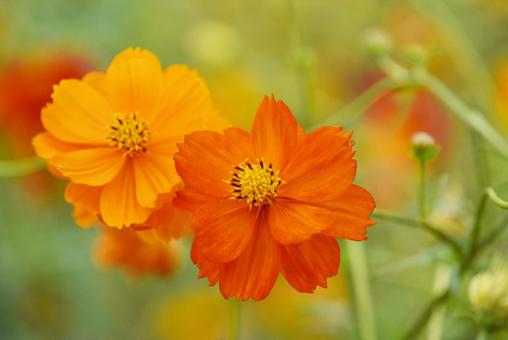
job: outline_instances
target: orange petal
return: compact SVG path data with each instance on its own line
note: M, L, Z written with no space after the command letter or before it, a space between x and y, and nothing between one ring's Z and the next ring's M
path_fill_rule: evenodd
M191 225L195 232L196 238L201 241L201 252L210 260L217 263L222 263L229 262L237 258L249 243L255 227L257 218L257 209L250 210L243 202L235 200L226 199L222 200L208 202L192 214Z
M353 159L353 152L349 138L350 134L344 134L341 128L327 127L321 128L306 136L298 145L296 152L287 166L281 171L280 176L286 183L280 187L280 196L289 197L298 200L312 202L327 201L338 197L351 185L356 173L356 163Z
M73 208L72 216L73 216L77 224L82 228L86 228L86 229L91 227L98 221L97 216L96 214L91 213L88 209L83 206L79 204L75 204Z
M52 95L53 102L47 106L42 110L41 117L42 122L47 131L60 140L71 143L82 144L90 144L97 145L106 144L109 131L108 127L113 120L114 114L111 107L105 98L100 93L87 83L79 80L63 80L60 84L54 87L54 91Z
M48 160L58 154L63 153L74 151L81 149L84 146L80 145L72 144L60 141L47 132L43 132L45 133L40 133L34 138L32 143L38 156L46 160Z
M321 206L325 207L333 212L335 217L332 227L324 231L325 234L333 237L354 240L366 240L366 228L375 223L369 217L375 207L375 202L371 194L364 189L355 185L351 185L344 194L334 201L320 203Z
M263 157L266 161L272 163L275 169L282 169L292 153L297 142L298 128L296 121L289 108L281 101L278 101L277 102L273 96L264 98L257 112L251 132L253 141L255 154L259 158Z
M172 146L168 148L164 148L153 146L146 154L133 160L134 170L136 181L136 193L139 204L145 207L154 208L159 194L170 192L174 185L178 183L179 179L174 168L173 154L176 150L176 146Z
M105 73L101 72L93 71L95 72L90 72L83 77L83 82L87 83L93 87L99 92L107 98L108 92L107 86L108 88L107 78Z
M178 239L191 232L190 223L190 215L182 210L176 208L173 204L173 199L176 194L172 191L171 193L160 195L157 201L158 208L152 213L145 223L139 225L135 225L136 230L145 241L150 242L158 241L162 240L167 242L172 239Z
M103 226L95 243L94 252L96 263L102 267L121 267L133 275L138 276L153 274L164 276L170 275L176 268L179 260L177 250L173 245L165 243L151 244L145 243L132 228L125 228L120 230Z
M154 119L157 113L155 109L156 102L160 95L162 84L162 69L158 58L152 52L138 48L129 48L117 54L106 72L108 87L108 97L115 112L128 113L139 112L146 122L149 123Z
M118 149L111 147L104 147L100 148L95 148L85 149L59 154L52 158L50 162L55 168L65 176L77 183L98 186L106 184L115 177L123 166L125 158Z
M128 161L122 169L114 179L104 187L100 201L100 212L105 223L109 226L120 228L127 225L144 223L152 210L139 205L136 195L134 172L132 162Z
M73 183L71 181L67 186L65 192L65 200L70 203L74 205L79 205L81 210L85 210L94 215L98 215L99 211L100 198L102 191L102 187L96 187Z
M225 182L230 179L232 168L250 156L245 152L246 146L242 144L242 140L235 141L227 136L211 131L198 131L186 136L184 143L178 145L179 152L174 155L176 168L186 187L199 193L210 197L210 199L225 198L230 196L231 186Z
M163 75L163 89L156 110L158 114L156 118L151 125L152 134L151 138L156 143L163 141L168 138L181 138L192 131L201 130L205 128L213 129L217 128L217 113L213 107L209 92L204 82L198 75L196 71L190 69L184 65L173 65L166 70Z
M219 277L220 265L210 261L201 253L198 241L195 239L192 246L191 253L191 258L194 264L198 265L199 271L198 278L202 278L207 277L210 285L211 286L215 285Z
M177 192L175 198L173 199L173 203L177 208L187 212L191 212L197 209L204 204L210 201L210 196L203 194L187 187L182 190Z
M337 274L340 261L340 250L336 240L334 238L322 235L314 235L309 240L297 245L286 246L282 247L281 263L282 273L290 285L300 292L312 293L315 290L316 286L327 287L327 278Z
M301 202L282 199L276 199L274 203L268 208L268 223L273 237L279 242L286 245L300 243L307 240L313 235L321 232L331 227L334 220L333 213L327 209Z
M225 298L234 297L238 299L246 300L250 298L254 300L260 300L266 298L273 287L279 274L280 266L280 247L271 236L269 228L265 225L258 225L249 245L236 260L223 265L220 270L219 283L221 292Z

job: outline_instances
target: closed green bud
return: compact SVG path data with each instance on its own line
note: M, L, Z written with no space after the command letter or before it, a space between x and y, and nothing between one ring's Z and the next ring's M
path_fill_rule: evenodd
M429 56L427 49L421 45L417 44L413 44L408 46L404 50L404 56L407 62L413 67L424 67L427 63Z
M420 161L425 162L431 161L437 158L440 149L431 135L425 132L418 132L412 135L412 145L411 152L414 158Z
M365 32L365 43L368 51L375 56L377 56L388 53L392 50L392 40L390 36L384 31L378 28L371 28Z

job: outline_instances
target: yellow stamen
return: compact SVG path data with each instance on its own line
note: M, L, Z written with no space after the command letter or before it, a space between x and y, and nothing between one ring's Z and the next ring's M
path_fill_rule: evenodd
M110 134L107 139L109 144L123 150L125 156L133 157L145 152L146 152L146 146L150 135L145 123L145 122L139 120L136 113L128 113L126 114L117 114L115 117L115 121L110 127Z
M249 207L256 206L261 206L265 204L270 204L272 199L277 196L279 184L283 183L279 176L279 170L274 170L270 163L267 167L262 159L252 163L247 160L234 167L234 171L232 173L232 178L227 182L233 187L231 190L231 197L235 199L246 199L247 203Z

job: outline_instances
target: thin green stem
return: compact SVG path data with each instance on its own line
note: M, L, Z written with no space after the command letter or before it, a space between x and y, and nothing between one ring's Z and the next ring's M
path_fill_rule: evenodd
M447 305L442 305L435 308L432 312L428 322L427 333L427 340L437 340L441 339L445 322L447 310ZM444 292L450 289L451 282L451 278L453 273L453 267L449 264L438 264L436 268L433 291L433 296L438 297Z
M318 124L311 127L314 129L324 125L333 125L339 123L346 128L352 127L355 123L361 119L363 115L374 102L390 91L408 87L416 85L412 79L395 80L389 77L388 77L374 84L358 96L350 103L340 110L326 118Z
M447 87L439 80L425 72L421 72L416 76L420 83L431 92L457 116L464 124L472 129L488 142L499 152L506 158L508 158L508 143L504 137L492 127L482 114L470 108L463 102Z
M421 220L425 221L426 219L426 199L425 192L426 170L426 164L425 160L421 159L419 161L419 180L418 187L419 207L419 211Z
M450 298L451 294L451 288L448 288L447 290L432 299L424 309L422 313L418 317L407 333L401 338L405 340L409 340L416 339L417 336L423 329L432 315L433 311L444 303Z
M432 236L448 245L453 252L460 261L463 257L463 253L462 249L458 243L448 235L444 233L440 230L426 222L421 219L416 219L400 215L384 210L376 209L373 215L375 219L376 218L395 223L420 228L425 231L429 232Z
M491 231L488 235L483 238L481 242L478 243L476 254L477 254L486 247L494 242L494 241L499 240L508 229L507 227L508 223L508 217L505 217L499 224L498 226Z
M478 205L478 206L474 220L473 228L472 229L468 244L467 253L469 257L473 258L476 254L477 247L483 223L482 223L487 201L487 195L483 194Z
M301 33L298 27L294 2L293 0L288 0L288 20L290 40L293 62L295 63L296 75L298 79L297 83L298 91L298 95L300 102L300 123L305 126L311 120L313 101L312 89L309 70L310 60L309 51L304 46L302 40Z
M483 327L479 329L477 335L476 340L487 340L488 338L488 331L484 328Z
M460 120L468 127L474 131L486 141L503 156L508 160L508 142L499 132L492 127L482 114L470 108L463 102L447 87L438 79L423 70L408 72L395 78L389 78L374 85L361 95L341 112L333 115L316 126L317 127L328 124L336 124L343 114L343 112L353 112L353 116L349 120L355 121L362 116L371 104L382 94L389 90L398 89L416 86L425 88L444 104Z
M0 161L0 177L4 177L8 178L25 176L39 171L43 169L45 165L44 161L37 157L27 158L18 160Z
M376 340L375 315L370 290L368 269L365 251L363 243L355 243L352 241L347 241L346 245L350 261L350 268L353 286L354 298L357 316L356 318L359 330L361 340Z
M489 187L486 189L486 193L489 198L494 204L503 209L508 209L508 201L504 200L500 197L497 194L494 189L495 188Z
M234 299L233 298L230 302L230 339L233 340L239 340L240 338L240 301L238 301Z

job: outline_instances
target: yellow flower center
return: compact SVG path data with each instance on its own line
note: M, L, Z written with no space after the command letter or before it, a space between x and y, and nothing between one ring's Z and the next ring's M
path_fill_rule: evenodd
M107 139L110 145L115 146L123 151L125 156L133 157L145 152L147 151L146 146L150 135L145 123L145 122L139 120L136 113L129 113L125 114L117 114L115 117L115 121L110 127L110 134Z
M246 199L247 203L249 207L256 206L261 206L265 204L270 204L272 199L277 196L279 184L284 183L279 176L279 170L274 170L270 163L267 167L262 159L252 163L245 161L234 167L234 171L231 172L232 178L227 182L233 187L231 191L232 198L237 199Z

